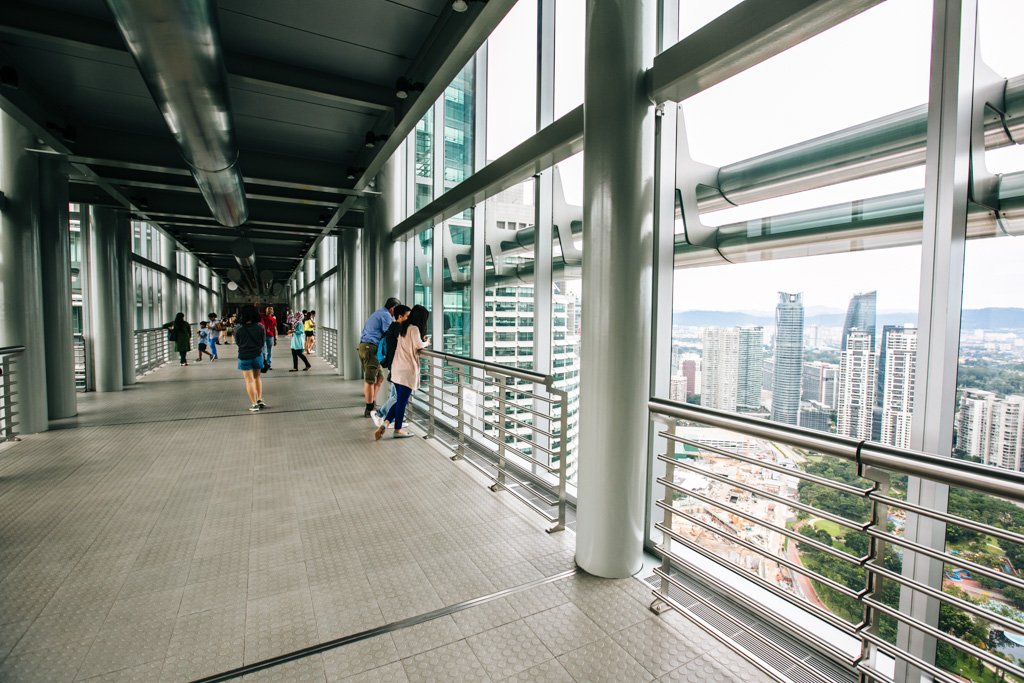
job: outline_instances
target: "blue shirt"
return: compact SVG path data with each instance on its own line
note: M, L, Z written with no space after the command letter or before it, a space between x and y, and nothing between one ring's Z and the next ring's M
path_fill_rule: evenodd
M374 312L367 321L362 330L360 338L360 343L365 343L378 344L383 337L394 320L388 309L382 308Z

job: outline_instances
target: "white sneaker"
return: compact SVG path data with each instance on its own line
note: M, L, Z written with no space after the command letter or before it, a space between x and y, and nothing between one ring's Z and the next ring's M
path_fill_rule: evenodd
M250 412L258 412L260 411L260 407L256 404L252 404L249 409Z
M379 428L384 422L383 418L375 411L371 411L371 415L370 416L375 426Z

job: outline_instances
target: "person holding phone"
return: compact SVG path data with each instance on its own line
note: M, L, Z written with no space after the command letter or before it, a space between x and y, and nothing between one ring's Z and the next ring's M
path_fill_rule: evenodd
M421 350L429 345L430 339L426 333L429 311L423 306L417 305L412 308L407 319L403 322L396 346L394 358L391 364L391 378L397 397L384 421L374 432L374 440L380 440L389 425L394 425L393 439L408 438L414 435L402 429L407 406L413 392L419 387L421 371L419 358Z

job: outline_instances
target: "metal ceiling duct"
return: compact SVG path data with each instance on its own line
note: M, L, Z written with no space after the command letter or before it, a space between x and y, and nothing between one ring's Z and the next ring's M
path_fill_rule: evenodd
M106 0L126 44L133 56L148 87L216 220L229 227L237 227L247 220L247 209L243 179L237 164L238 152L233 133L225 67L222 57L215 5L209 0Z
M233 255L239 265L239 269L241 276L241 283L253 293L258 294L260 291L259 282L255 266L256 261L254 247L251 241L243 237L232 242L231 249Z

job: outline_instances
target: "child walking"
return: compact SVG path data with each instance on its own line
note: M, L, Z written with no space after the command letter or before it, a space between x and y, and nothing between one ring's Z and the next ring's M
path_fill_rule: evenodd
M213 360L214 356L207 351L209 339L209 331L207 321L200 321L200 329L197 335L199 339L198 348L198 357L195 362L200 362L202 359L204 354L208 356Z

